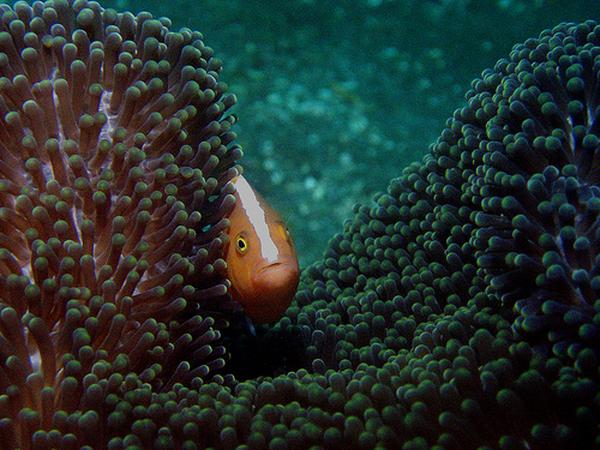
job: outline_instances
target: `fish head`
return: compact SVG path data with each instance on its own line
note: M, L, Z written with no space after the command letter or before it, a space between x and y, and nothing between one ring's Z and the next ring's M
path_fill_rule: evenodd
M236 193L238 202L230 215L229 243L226 254L228 269L228 277L232 284L230 291L232 297L242 305L246 314L256 323L268 323L277 320L287 309L297 289L300 272L295 247L288 228L277 212L270 207L262 197L255 192L250 193L243 191ZM254 195L252 201L245 201L244 196Z

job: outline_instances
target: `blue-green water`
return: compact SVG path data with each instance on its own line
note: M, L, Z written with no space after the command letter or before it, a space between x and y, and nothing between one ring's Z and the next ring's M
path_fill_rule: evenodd
M238 134L245 151L244 165L247 178L281 211L294 233L302 266L319 258L328 239L339 230L356 202L367 202L374 192L384 189L389 179L399 175L403 167L422 156L439 133L445 121L455 109L463 105L463 96L473 78L509 52L512 45L562 21L576 21L598 17L598 1L498 0L423 1L419 0L292 0L270 1L175 0L171 1L113 0L101 2L104 6L135 11L148 10L155 15L171 17L175 28L186 27L203 31L207 42L224 62L223 78L240 100L234 112L239 116Z

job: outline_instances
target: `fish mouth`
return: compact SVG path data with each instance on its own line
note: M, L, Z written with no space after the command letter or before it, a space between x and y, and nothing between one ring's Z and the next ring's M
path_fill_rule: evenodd
M261 274L270 270L284 265L284 263L279 261L273 263L271 263L259 269L257 273L260 274Z
M248 316L257 323L270 323L278 320L288 307L297 288L299 275L298 265L293 261L289 261L284 259L266 265L258 269L252 283L253 290L252 295L252 299L245 303L244 306Z

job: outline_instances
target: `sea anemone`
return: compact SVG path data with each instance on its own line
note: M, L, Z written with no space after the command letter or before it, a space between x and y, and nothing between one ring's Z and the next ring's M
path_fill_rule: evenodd
M600 322L598 232L600 24L562 24L514 48L510 56L474 81L465 106L455 112L425 158L407 168L370 205L356 206L354 218L331 240L323 258L305 270L294 304L276 325L249 338L240 326L221 338L228 313L236 310L228 298L222 253L226 214L232 206L231 184L241 152L230 129L235 119L226 112L234 101L218 78L221 65L196 31L169 32L169 20L103 10L95 2L58 0L1 7L0 66L1 201L0 436L1 448L272 448L466 448L541 449L592 448L599 446L600 384L598 329ZM226 366L226 351L238 346L254 358L234 359ZM248 377L236 380L233 370Z
M519 312L513 326L519 334L527 335L529 341L552 346L553 353L564 354L571 343L581 340L583 346L598 338L597 302L600 297L600 166L600 96L598 92L598 62L600 37L591 22L580 25L565 37L543 33L543 48L530 40L514 49L509 60L499 62L494 73L484 73L483 82L468 95L471 111L479 122L479 152L472 154L478 169L471 181L481 199L481 210L473 216L478 229L473 236L473 244L479 251L478 264L492 275L491 289L501 295L502 302ZM498 76L503 76L502 97L490 94L498 89Z
M184 29L173 33L169 19L104 10L96 2L56 0L0 7L2 30L0 34L0 296L0 440L2 448L73 448L88 444L104 448L112 435L118 435L124 427L139 430L141 444L155 432L135 408L155 406L151 414L165 414L176 383L198 386L224 365L225 349L217 343L220 328L212 316L200 315L202 310L227 308L224 262L221 258L228 213L234 201L228 181L238 173L235 163L242 155L231 128L236 119L226 111L236 102L219 79L221 64L199 33Z
M281 324L299 326L308 344L302 365L311 368L316 402L301 409L307 412L314 406L344 413L344 425L322 436L326 444L365 447L402 445L406 448L476 448L482 446L509 448L591 448L598 443L600 369L598 364L600 313L600 183L600 90L600 26L590 21L580 24L562 24L514 47L509 59L503 59L473 82L464 107L456 111L422 162L413 164L368 206L357 206L355 218L331 242L323 260L306 269L296 303Z

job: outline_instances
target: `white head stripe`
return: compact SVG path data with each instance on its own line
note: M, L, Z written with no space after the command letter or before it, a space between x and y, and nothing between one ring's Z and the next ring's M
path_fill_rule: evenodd
M240 198L241 207L244 209L255 232L258 237L260 243L262 256L270 263L278 261L278 250L271 236L267 222L265 212L258 200L253 189L242 175L235 180L235 186Z

